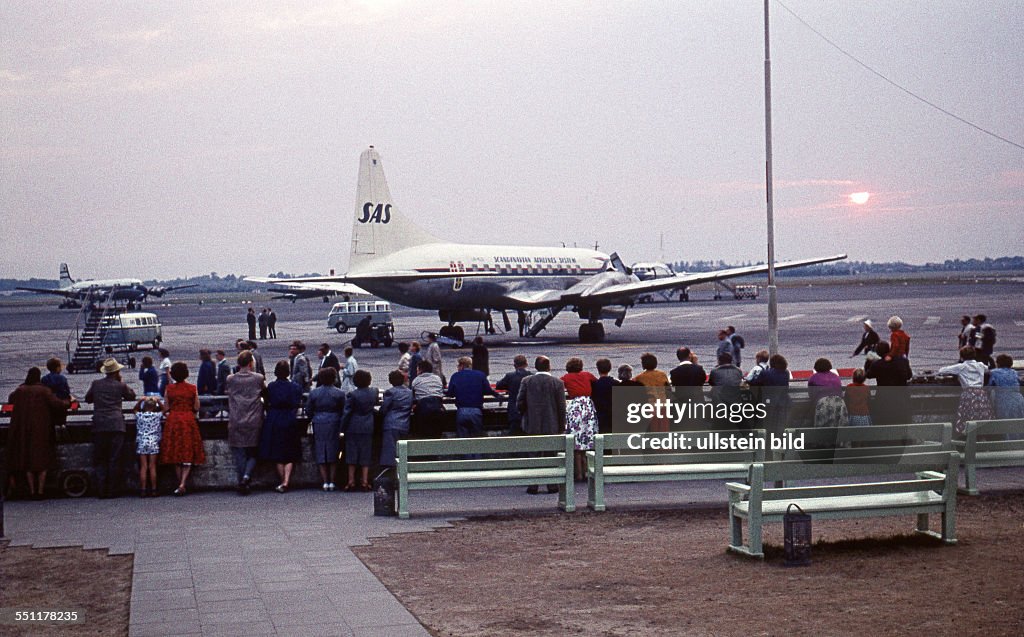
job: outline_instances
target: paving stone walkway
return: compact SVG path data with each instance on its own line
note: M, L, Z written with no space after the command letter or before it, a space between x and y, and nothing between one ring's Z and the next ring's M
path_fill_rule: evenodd
M288 493L261 492L242 498L231 492L196 493L182 498L57 499L40 502L19 501L6 503L6 532L12 545L29 545L37 548L76 546L134 555L130 624L130 637L185 635L274 635L388 637L424 636L429 634L349 549L391 533L428 531L473 514L554 511L557 495L528 496L520 489L505 488L413 493L410 520L373 516L371 495L307 490ZM608 493L609 507L681 506L699 504L724 504L725 490L720 482L614 485ZM1024 469L979 471L982 489L996 484L1001 489L1024 490ZM577 485L577 506L586 505L586 485Z

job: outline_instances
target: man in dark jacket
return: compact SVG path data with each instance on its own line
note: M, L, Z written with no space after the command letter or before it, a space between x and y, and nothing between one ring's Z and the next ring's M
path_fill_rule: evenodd
M230 363L226 358L226 353L222 350L217 350L215 354L217 379L216 392L217 395L225 395L226 391L226 382L228 377L232 372Z
M318 376L320 371L325 368L333 368L337 372L335 386L340 387L340 375L341 367L339 359L332 351L328 343L322 343L318 349L319 364L314 377Z
M248 328L248 340L254 340L257 338L256 333L257 319L253 308L249 307L247 313L246 320Z
M510 435L518 435L522 433L522 417L518 409L517 400L522 380L533 373L527 369L527 358L522 355L516 355L513 360L514 370L508 373L496 383L495 389L507 392L508 403L507 408L507 414Z
M669 375L672 386L677 387L699 387L704 385L707 379L707 375L703 367L698 364L692 362L692 354L690 349L686 347L680 347L677 351L677 358L681 363L671 370Z
M94 381L85 395L85 401L94 404L92 421L93 439L93 463L97 476L99 497L106 498L113 497L123 476L123 470L121 461L125 435L125 424L121 402L135 400L136 393L121 379L120 372L123 367L114 358L105 360L101 368L104 378Z
M455 398L456 410L456 436L461 437L478 437L483 435L483 398L485 394L500 397L490 385L483 373L472 368L472 359L468 357L461 357L458 361L458 371L450 377L446 394Z
M872 423L877 424L909 424L912 416L908 390L904 389L912 375L912 370L908 360L904 357L890 358L890 345L888 341L880 341L876 348L876 352L880 358L865 366L866 377L875 379L878 387L893 388L876 390L874 402L872 406Z

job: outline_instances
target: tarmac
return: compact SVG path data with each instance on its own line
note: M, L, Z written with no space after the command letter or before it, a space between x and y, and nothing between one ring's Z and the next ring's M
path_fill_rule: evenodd
M129 637L200 635L211 637L238 635L400 637L430 634L350 550L387 534L430 531L477 514L553 514L556 510L557 495L527 495L522 488L480 488L413 493L410 520L373 516L371 495L309 490L286 493L258 492L244 498L229 492L198 493L183 497L19 501L6 503L7 536L12 545L38 548L76 546L134 555ZM609 510L725 506L726 494L722 481L610 485L607 492ZM1024 468L978 470L982 492L1024 490ZM577 510L586 509L586 484L577 484ZM728 542L728 524L722 516L722 546Z

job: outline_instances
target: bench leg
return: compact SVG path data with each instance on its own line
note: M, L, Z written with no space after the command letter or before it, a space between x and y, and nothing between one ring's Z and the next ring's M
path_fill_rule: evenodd
M958 491L973 496L979 495L979 490L977 487L976 466L973 464L964 464L965 488Z
M751 515L749 519L749 555L761 558L764 558L762 540L762 520L758 510L758 515Z
M927 513L917 514L917 525L916 529L918 532L927 533L929 530L929 516Z
M606 511L604 500L604 481L597 476L595 472L588 475L588 507L594 511Z
M954 544L957 542L956 537L956 512L955 507L948 507L942 514L942 540L948 544Z
M730 546L736 548L743 547L743 539L742 518L734 514L730 510L731 541Z
M398 500L397 504L398 512L398 517L401 519L408 519L410 516L408 508L409 491L408 481L399 479L399 487L397 495Z
M575 499L574 474L570 470L566 476L565 482L559 488L559 500L558 505L560 509L566 512L575 512Z

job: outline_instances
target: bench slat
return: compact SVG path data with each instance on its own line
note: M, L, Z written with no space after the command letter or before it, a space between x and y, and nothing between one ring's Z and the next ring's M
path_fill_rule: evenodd
M565 478L564 468L542 468L540 469L487 470L409 473L408 480L410 487L427 484L439 484L457 482L490 482L500 486L500 482L504 480L535 480L541 482L551 479L557 481Z
M946 502L941 495L929 491L927 492L885 494L855 496L829 497L767 501L762 504L761 513L763 518L781 517L791 503L795 503L808 514L817 515L828 513L854 514L858 512L872 512L867 516L873 516L884 510L890 510L895 514L903 514L908 509L927 508L937 512ZM734 512L744 516L749 516L749 500L734 505Z
M762 497L763 501L828 497L837 497L847 495L860 495L883 494L934 491L941 492L945 484L945 475L940 478L933 479L894 481L835 485L820 485L789 487L764 489Z
M435 456L470 454L524 453L539 452L564 451L564 436L560 435L542 436L505 436L469 438L423 439L411 439L399 441L399 445L407 445L409 457L428 455Z
M641 478L646 477L659 477L663 479L671 479L672 474L678 474L678 479L692 479L693 474L700 474L702 479L711 479L705 476L711 474L728 477L746 477L748 471L749 463L699 463L697 464L685 464L605 466L604 475L606 482L612 482L614 478L633 477Z
M410 474L441 471L481 470L504 469L521 469L555 467L565 466L564 453L555 455L543 457L513 458L469 459L425 461L409 461L408 470Z

